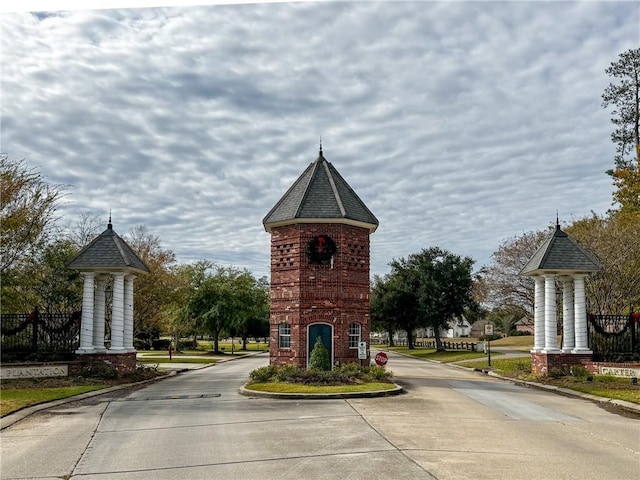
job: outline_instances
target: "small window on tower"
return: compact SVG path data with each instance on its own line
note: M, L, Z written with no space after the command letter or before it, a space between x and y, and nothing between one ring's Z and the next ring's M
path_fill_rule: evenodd
M279 342L278 344L280 349L287 348L291 348L291 325L287 323L282 323L278 325L278 334Z
M355 349L357 348L361 338L361 325L358 323L351 323L349 326L349 348Z

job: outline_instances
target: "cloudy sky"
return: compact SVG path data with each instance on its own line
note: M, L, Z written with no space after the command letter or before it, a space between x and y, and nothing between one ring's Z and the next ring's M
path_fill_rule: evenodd
M571 221L595 212L604 214L611 205L612 185L605 171L612 167L615 145L610 141L611 113L601 107L601 93L611 80L604 71L622 52L640 45L640 2L323 2L186 5L164 8L160 2L86 2L94 9L39 12L2 11L1 24L1 152L38 168L50 183L67 185L63 219L73 223L83 211L106 220L112 210L114 229L122 235L137 225L145 225L183 263L204 259L247 268L259 276L269 273L269 239L261 220L318 153L320 137L325 155L379 219L380 227L372 236L372 274L387 274L389 261L434 245L474 258L478 270L505 239L552 224L558 210L561 221ZM19 8L39 10L43 2L25 2ZM49 8L69 8L62 2L48 1Z

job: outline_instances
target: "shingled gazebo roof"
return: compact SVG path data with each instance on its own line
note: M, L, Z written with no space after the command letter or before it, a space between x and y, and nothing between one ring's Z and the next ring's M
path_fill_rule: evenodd
M73 259L68 262L67 266L72 269L82 271L118 271L144 273L149 273L150 271L146 265L123 239L113 230L110 220L107 229L81 250Z
M547 272L558 272L587 273L599 271L603 268L596 257L578 244L564 232L560 228L558 223L555 231L539 248L520 271L520 275L535 275Z
M371 233L375 231L379 224L378 220L338 172L333 165L324 158L321 147L319 156L300 176L266 216L263 220L264 227L268 231L277 226L300 223L323 223L327 221L334 223L344 223L368 228Z

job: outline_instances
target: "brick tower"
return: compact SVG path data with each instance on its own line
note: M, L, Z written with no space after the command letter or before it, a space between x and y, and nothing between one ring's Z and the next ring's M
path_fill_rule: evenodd
M319 337L329 352L333 365L358 361L358 343L364 340L367 344L367 365L369 360L370 306L370 272L369 235L375 231L378 225L377 219L332 165L324 158L321 146L319 156L300 176L263 220L264 227L271 235L271 302L270 325L270 364L290 364L306 368L310 354Z

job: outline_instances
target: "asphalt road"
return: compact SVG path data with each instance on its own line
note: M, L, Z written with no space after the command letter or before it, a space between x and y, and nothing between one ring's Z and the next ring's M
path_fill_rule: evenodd
M522 387L469 371L390 354L389 366L408 393L394 397L342 400L287 400L245 397L236 393L249 371L268 362L266 354L184 373L132 392L122 392L66 404L33 415L1 432L1 479L337 479L494 479L563 479L634 480L640 477L640 420L611 413L590 402Z

